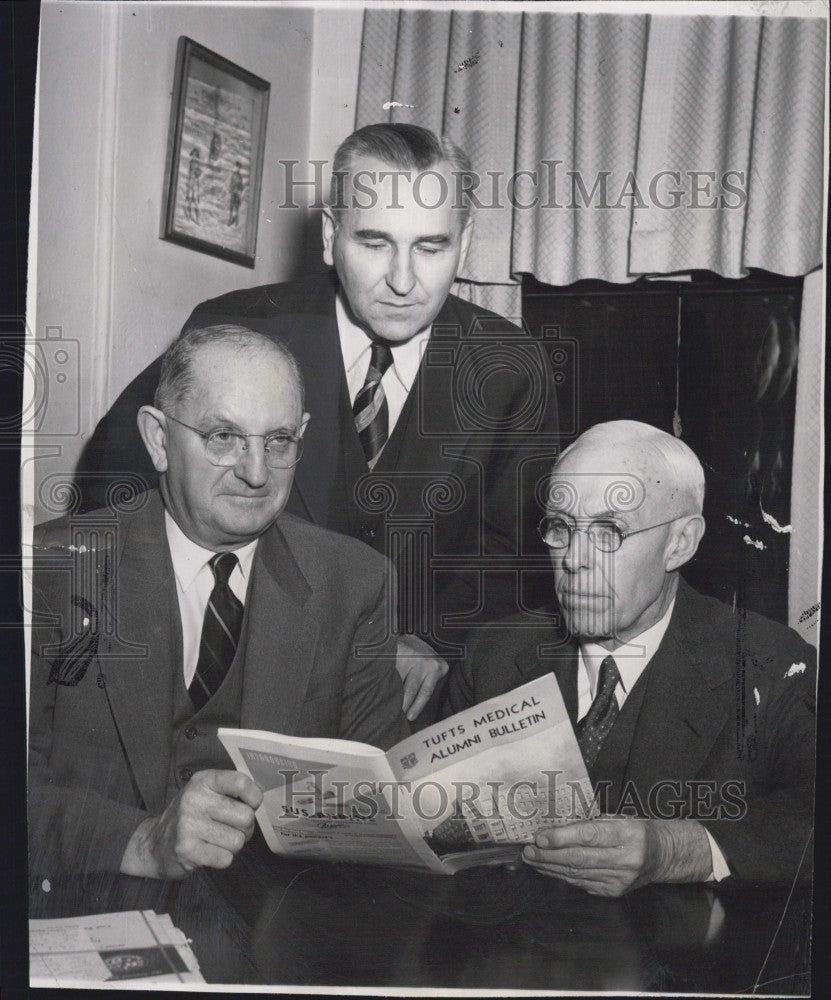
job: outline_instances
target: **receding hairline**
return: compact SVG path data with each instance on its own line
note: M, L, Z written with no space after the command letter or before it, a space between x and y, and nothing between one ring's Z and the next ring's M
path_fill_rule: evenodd
M656 427L639 421L620 420L595 425L580 436L559 455L551 471L550 478L556 477L564 462L583 453L591 454L592 449L615 448L620 460L616 467L597 471L613 475L623 472L628 461L635 460L640 471L654 478L653 488L660 483L666 498L673 501L673 506L683 512L678 514L702 514L705 489L704 470L698 458L689 446L679 439ZM666 484L658 476L669 478ZM648 500L649 482L645 484Z
M305 408L305 387L301 368L295 356L283 342L238 324L214 324L205 326L191 326L170 346L163 356L159 382L154 397L154 405L163 411L190 399L195 381L194 368L196 359L213 347L228 348L234 353L269 356L279 359L298 393L301 409Z
M336 219L347 207L344 202L344 182L347 177L351 180L355 161L360 158L373 159L395 170L406 172L444 171L452 182L454 175L469 175L472 171L470 159L462 149L446 136L440 136L420 126L398 123L381 123L365 126L350 134L339 146L335 153L327 207ZM470 198L465 190L463 204L455 205L455 192L447 194L454 199L453 208L461 214L463 227L470 214Z

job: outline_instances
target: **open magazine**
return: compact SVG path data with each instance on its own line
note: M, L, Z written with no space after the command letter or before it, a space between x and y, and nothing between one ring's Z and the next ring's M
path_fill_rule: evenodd
M265 792L257 818L266 842L274 853L293 858L314 858L423 869L449 874L471 866L516 860L523 844L532 840L539 829L596 815L590 783L555 677L550 674L475 706L402 740L386 753L370 745L335 739L299 738L260 731L219 728L218 735L238 770L250 776Z

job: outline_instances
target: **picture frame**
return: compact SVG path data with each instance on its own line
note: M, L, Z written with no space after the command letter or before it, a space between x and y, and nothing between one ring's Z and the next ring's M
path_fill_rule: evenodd
M255 264L259 209L270 87L270 83L183 35L178 42L166 161L161 239L252 268Z

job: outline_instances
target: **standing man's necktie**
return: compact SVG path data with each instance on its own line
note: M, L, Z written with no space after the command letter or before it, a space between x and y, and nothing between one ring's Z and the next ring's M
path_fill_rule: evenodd
M372 347L369 367L365 382L356 397L353 406L353 415L359 436L368 464L372 468L387 439L389 431L388 426L389 421L388 406L381 380L393 361L390 347L386 343L375 342Z
M196 670L188 691L196 710L200 710L219 688L233 660L239 639L243 615L243 606L229 586L229 579L238 562L236 555L230 551L216 555L208 562L216 580L206 608Z
M576 730L577 740L587 768L590 770L596 759L602 744L618 715L619 711L614 691L620 679L618 668L612 656L607 656L601 663L596 694L588 712L584 718L577 723Z

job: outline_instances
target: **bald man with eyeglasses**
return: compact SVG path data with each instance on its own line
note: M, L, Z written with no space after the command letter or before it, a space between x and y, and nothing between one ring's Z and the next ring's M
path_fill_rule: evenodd
M679 572L694 556L703 533L704 472L697 458L683 442L656 428L633 421L616 421L593 426L560 455L550 477L540 535L550 550L557 610L540 609L541 627L506 618L482 634L465 661L451 672L446 711L455 712L554 671L594 786L599 818L567 823L541 832L522 854L527 865L598 895L617 896L651 882L789 881L810 876L815 744L816 650L787 627L696 593Z
M263 790L233 767L216 734L219 726L267 730L296 736L352 739L386 748L408 735L391 626L396 604L386 560L358 541L319 528L284 512L308 421L299 364L282 344L242 326L193 328L166 352L154 404L141 407L137 424L159 478L159 490L112 502L109 508L55 521L36 529L30 703L29 827L32 885L57 874L108 871L146 877L180 878L199 866L226 868L251 835Z

